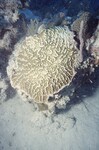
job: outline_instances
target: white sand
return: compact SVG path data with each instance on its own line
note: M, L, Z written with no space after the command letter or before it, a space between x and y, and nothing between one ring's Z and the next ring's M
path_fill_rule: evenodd
M62 114L56 115L53 117L48 117L46 118L42 113L35 111L34 112L33 105L32 105L26 102L23 102L17 95L13 98L8 100L9 101L3 102L0 106L0 150L54 150L98 150L99 148L99 89L98 89L94 96L90 98L88 98L84 101L85 105L82 103L76 105L69 110L69 111Z

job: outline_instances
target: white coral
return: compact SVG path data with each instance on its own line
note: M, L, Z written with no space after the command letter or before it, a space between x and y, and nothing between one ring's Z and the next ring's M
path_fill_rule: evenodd
M20 91L25 94L33 100L38 103L47 103L49 98L49 96L53 96L53 94L57 93L64 88L64 87L69 85L73 78L76 72L75 71L76 64L78 55L78 50L76 46L76 43L74 39L74 34L66 27L54 27L52 28L43 30L43 31L38 34L36 34L33 36L26 37L24 40L22 40L16 45L14 53L13 53L9 62L9 66L7 68L7 72L12 86Z

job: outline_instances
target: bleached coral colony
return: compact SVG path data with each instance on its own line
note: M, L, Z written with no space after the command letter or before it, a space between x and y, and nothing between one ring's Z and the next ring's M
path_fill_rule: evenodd
M12 87L13 87L22 92L30 98L37 103L43 103L47 104L48 102L49 96L53 96L53 94L57 93L66 86L69 85L73 78L76 72L75 69L77 65L78 57L79 53L77 48L77 44L75 40L74 39L74 32L70 31L68 27L62 27L57 26L48 29L44 29L38 33L33 36L28 36L23 40L22 40L16 44L15 49L15 50L12 55L9 62L9 66L7 67L7 71Z

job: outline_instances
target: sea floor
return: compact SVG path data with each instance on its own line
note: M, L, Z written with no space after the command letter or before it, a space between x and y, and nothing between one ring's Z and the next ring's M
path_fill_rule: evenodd
M0 150L98 150L99 148L99 89L97 89L93 96L89 98L85 98L84 103L81 103L73 106L69 111L47 117L41 112L35 111L33 107L30 103L22 101L19 97L20 96L16 95L12 98L5 102L1 103L0 108Z

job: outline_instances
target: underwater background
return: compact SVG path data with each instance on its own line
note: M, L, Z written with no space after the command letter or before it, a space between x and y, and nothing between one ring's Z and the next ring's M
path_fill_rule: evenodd
M99 0L0 0L0 150L67 150L99 150L99 83ZM77 73L74 80L71 82L74 84L63 91L63 96L61 108L52 114L47 114L42 112L38 110L34 103L33 105L29 99L29 103L26 98L20 96L16 89L12 87L7 71L8 65L9 67L9 62L15 50L17 43L21 43L20 41L25 39L26 37L33 36L38 33L38 28L40 33L45 27L52 28L56 26L59 27L69 26L67 27L76 35L74 39L77 43L77 49L83 49L83 59L84 63L81 61L81 68L77 70ZM81 22L83 22L83 28L81 28ZM70 100L66 100L68 94ZM74 91L73 95L71 91ZM64 107L64 102L66 102Z

